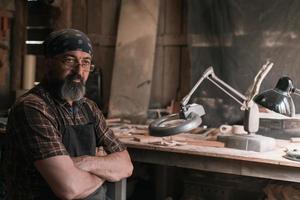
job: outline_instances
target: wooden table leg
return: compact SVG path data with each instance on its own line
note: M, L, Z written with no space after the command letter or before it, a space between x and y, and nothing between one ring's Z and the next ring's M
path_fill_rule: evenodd
M111 195L112 200L126 200L126 187L127 179L122 179L121 181L114 183L114 190L112 196Z

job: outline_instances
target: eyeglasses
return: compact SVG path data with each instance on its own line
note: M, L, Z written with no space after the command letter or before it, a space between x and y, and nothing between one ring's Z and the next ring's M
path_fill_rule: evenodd
M61 58L57 57L56 58L57 60L64 64L64 67L70 70L70 69L74 69L78 66L80 65L85 72L93 72L95 68L95 67L94 63L93 65L90 59L85 59L77 60L75 57L69 56Z

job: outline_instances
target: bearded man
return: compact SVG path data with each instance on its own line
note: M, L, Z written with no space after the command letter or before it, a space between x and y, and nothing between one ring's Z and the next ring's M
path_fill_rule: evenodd
M102 113L94 102L85 97L85 84L90 73L94 68L92 61L93 52L90 40L85 34L78 30L72 29L64 29L50 33L44 43L44 51L47 73L41 83L19 98L10 110L7 128L8 139L4 148L2 157L7 195L7 199L106 199L104 181L115 182L131 175L133 168L128 152L124 146L107 126ZM102 147L107 154L100 156L96 154L97 147Z

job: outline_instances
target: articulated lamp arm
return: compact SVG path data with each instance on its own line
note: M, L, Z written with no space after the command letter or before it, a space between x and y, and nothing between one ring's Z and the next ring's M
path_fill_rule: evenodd
M255 77L249 96L247 97L242 94L220 79L216 76L212 67L209 67L203 74L198 81L187 95L183 99L181 102L182 112L184 112L187 110L186 107L191 97L196 90L205 79L209 80L212 83L233 99L242 106L240 109L245 110L244 125L245 130L249 133L254 133L258 131L259 125L259 110L257 105L253 101L254 96L258 94L262 81L266 76L274 64L268 61L263 65Z
M182 100L181 103L182 106L186 106L188 103L191 97L196 90L203 81L210 75L214 74L213 68L211 67L209 67L202 75L200 78L190 91Z
M263 65L255 77L254 80L250 93L248 97L245 97L244 95L237 91L229 85L217 77L214 72L213 67L209 67L203 74L187 95L182 99L181 104L182 106L186 106L188 103L191 97L196 90L205 79L207 79L215 85L232 98L241 105L247 109L249 103L253 101L254 96L258 94L262 81L266 76L274 64L268 61L267 62L267 63ZM294 92L296 93L297 91L300 95L300 90L298 90Z
M187 105L191 97L196 90L205 79L209 80L209 81L215 85L225 93L228 95L241 105L243 105L246 98L244 95L237 91L229 85L217 77L214 72L213 67L209 67L203 74L198 81L191 90L183 99L181 102L181 106L183 106L183 107Z

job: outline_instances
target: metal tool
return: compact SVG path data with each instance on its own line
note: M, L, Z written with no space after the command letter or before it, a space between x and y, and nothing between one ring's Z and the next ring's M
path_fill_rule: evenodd
M294 161L298 161L299 163L300 159L300 149L291 149L293 150L288 150L286 151L286 155L283 156L283 157Z

